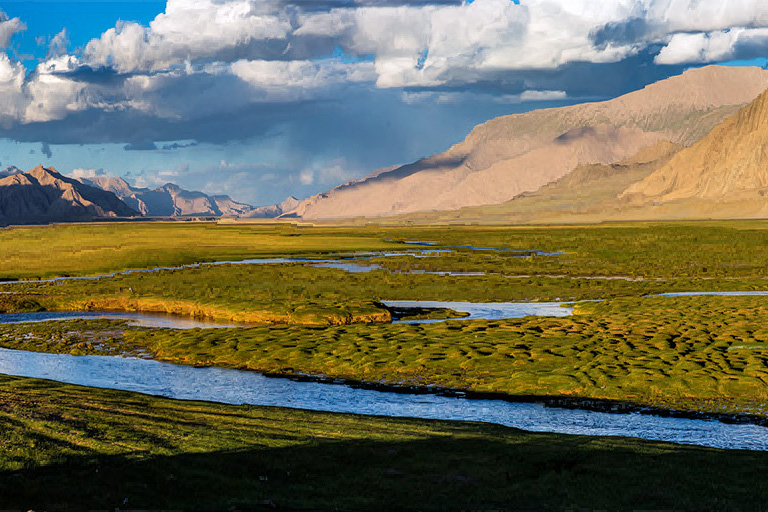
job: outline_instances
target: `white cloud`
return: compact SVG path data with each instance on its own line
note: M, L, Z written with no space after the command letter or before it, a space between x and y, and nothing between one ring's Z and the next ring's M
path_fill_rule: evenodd
M6 54L0 54L0 122L3 126L7 126L20 119L25 105L27 101L23 90L26 72L24 67L21 63L13 62Z
M519 5L509 0L478 0L463 5L390 7L366 7L355 10L339 9L330 12L305 16L296 34L336 36L354 53L375 55L379 87L437 86L455 81L470 82L480 79L487 73L508 70L551 69L573 61L615 62L638 51L635 45L595 47L591 39L591 32L605 24L626 19L639 11L634 1L620 0L597 2L585 0L528 0Z
M526 90L520 96L520 102L533 101L548 101L563 100L567 98L567 95L565 91L544 90Z
M163 70L185 62L216 57L220 52L246 46L256 41L285 39L292 29L287 12L264 12L256 0L168 0L165 12L159 15L146 27L133 23L120 23L114 28L108 30L98 39L92 40L87 46L84 53L85 60L92 65L110 66L122 73Z
M359 82L372 82L376 79L372 63L342 63L331 59L323 61L267 61L263 60L251 61L242 60L232 63L229 69L233 75L241 79L263 95L262 99L266 101L284 101L311 98L314 91L334 86Z
M682 32L711 32L734 27L768 27L768 3L761 0L639 0L635 2L642 7L646 17L649 22L663 28L667 33Z
M55 57L59 57L67 54L67 47L69 43L68 36L66 28L60 32L52 38L48 48L48 59Z
M107 112L132 111L179 123L240 111L262 103L344 99L348 87L431 88L432 93L404 93L405 102L424 101L425 94L440 104L463 102L469 98L462 88L507 80L514 86L510 93L494 93L499 103L563 100L569 83L529 81L531 73L549 72L571 63L614 63L651 48L662 47L655 64L697 64L725 60L768 49L768 2L761 0L523 0L518 4L508 0L477 0L460 4L361 5L324 11L306 11L280 0L168 0L165 10L147 26L123 21L90 42L80 56L66 54L66 32L53 37L49 57L27 77L22 64L0 54L0 123L6 127L14 122L27 123L61 120L74 113L95 110ZM70 76L85 66L98 70L102 66L127 75L121 79L87 82ZM0 14L0 47L25 26L20 20ZM313 58L312 49L339 46L342 56Z
M764 47L768 46L768 27L758 29L736 29L704 33L681 33L673 35L667 44L655 58L656 64L674 64L703 63L723 61L737 57L737 51L740 45L760 46Z

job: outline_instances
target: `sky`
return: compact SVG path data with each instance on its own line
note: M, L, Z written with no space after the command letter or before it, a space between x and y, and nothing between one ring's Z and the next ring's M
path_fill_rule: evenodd
M382 168L406 163L444 150L461 141L474 126L496 116L589 101L610 99L687 69L708 64L766 65L768 54L768 2L762 0L312 0L142 0L124 1L0 1L0 168L13 165L27 170L41 163L73 176L120 175L137 187L157 187L167 182L257 205L277 203L289 195L304 198Z

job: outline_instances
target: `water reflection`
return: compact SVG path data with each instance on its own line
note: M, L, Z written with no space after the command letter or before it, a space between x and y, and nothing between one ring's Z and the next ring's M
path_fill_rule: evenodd
M481 303L459 302L427 301L381 301L386 307L397 309L450 309L458 312L469 313L468 317L457 318L460 320L474 320L478 319L491 320L498 320L520 318L528 316L557 317L564 317L573 315L573 307L567 307L569 303L555 302L507 303ZM432 323L446 321L441 319L439 320L396 320L392 323Z

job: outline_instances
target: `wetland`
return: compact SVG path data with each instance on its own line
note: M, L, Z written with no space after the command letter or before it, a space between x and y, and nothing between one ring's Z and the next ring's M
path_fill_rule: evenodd
M536 419L570 426L547 435L569 444L568 432L587 443L607 435L643 437L727 448L765 449L764 423L768 414L768 333L763 324L768 307L768 223L755 221L508 228L309 227L289 225L84 225L5 229L0 244L0 278L12 281L0 285L0 309L23 323L0 323L0 343L4 372L24 375L1 381L7 407L28 411L54 407L30 390L50 385L101 404L119 392L44 383L31 376L99 387L93 380L74 381L52 374L12 370L11 357L59 357L66 361L139 361L124 364L170 365L180 371L234 372L258 379L263 375L354 384L357 389L317 382L265 379L276 386L320 386L318 393L341 393L338 403L354 403L353 395L385 406L325 411L493 422L538 431ZM20 470L7 470L25 479L75 462L29 451ZM668 484L657 493L642 491L640 503L672 509L697 498ZM177 395L138 385L127 390L187 399L228 401L188 391L217 389L213 386L179 384ZM482 446L491 431L513 438L518 432L488 425L437 423L434 428L468 428ZM183 317L198 323L179 330L168 324L135 324L136 314L164 318ZM535 403L620 411L644 411L665 415L611 414L547 408ZM613 438L613 466L633 459L623 447L645 442ZM596 495L580 503L587 507L624 508L619 499ZM249 402L248 411L275 404L322 410L289 398L287 402ZM4 443L12 451L35 442L32 430ZM380 425L425 425L419 421L380 417L369 420ZM709 442L697 424L716 430L741 429L749 434L715 433ZM740 503L736 489L728 487L724 509ZM278 409L284 418L327 413ZM528 489L543 485L543 474L526 476ZM707 457L709 448L686 447L691 457ZM154 461L162 447L150 441L146 459ZM400 400L409 405L388 414L386 403ZM722 462L741 455L736 451L715 451ZM360 387L422 392L428 394L393 394ZM249 502L251 509L270 508L266 498ZM88 434L81 434L88 449L102 450ZM60 258L44 258L48 246L59 248ZM493 506L516 509L508 495ZM494 407L460 397L493 398ZM127 394L128 401L163 400ZM26 367L66 368L61 362ZM567 465L565 454L544 455ZM205 233L211 244L189 242ZM49 428L66 420L53 414ZM522 412L491 412L505 406ZM659 444L671 453L684 448ZM669 475L678 474L673 466L663 465ZM299 497L282 505L297 508ZM198 407L179 401L183 410ZM128 355L145 359L109 358ZM669 435L645 434L666 430Z

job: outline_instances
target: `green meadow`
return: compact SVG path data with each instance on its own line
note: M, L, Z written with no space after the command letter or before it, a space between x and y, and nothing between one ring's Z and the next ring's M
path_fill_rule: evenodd
M280 376L305 375L393 386L427 386L531 399L592 400L694 413L768 417L768 297L647 297L663 292L768 290L768 222L645 223L578 226L475 227L305 226L298 225L185 223L87 224L0 230L0 280L92 275L128 270L264 257L339 258L351 252L441 249L400 243L419 240L454 247L428 258L409 255L353 260L377 269L356 273L298 263L259 265L213 265L94 279L0 284L0 311L93 310L160 312L244 323L242 328L178 330L139 328L122 321L86 320L0 325L0 346L19 350L96 355L148 355L163 362L253 370ZM77 503L114 507L256 510L280 509L345 510L373 509L466 510L589 509L692 509L712 508L703 491L718 486L718 510L756 509L765 501L766 486L756 477L767 460L762 453L721 451L627 440L533 434L486 425L332 415L289 410L185 402L4 377L0 381L0 419L3 423L0 496L15 508L78 510ZM428 300L484 302L575 301L574 316L499 320L454 320L432 324L394 324L383 300ZM165 502L152 501L160 485L173 490ZM416 311L416 317L444 318L455 313ZM483 275L438 275L429 272L479 272Z

